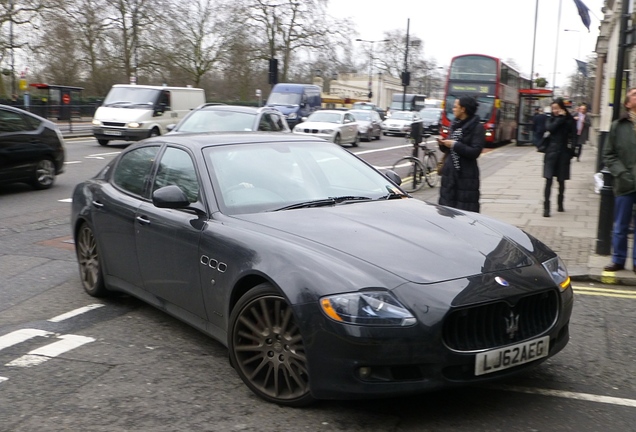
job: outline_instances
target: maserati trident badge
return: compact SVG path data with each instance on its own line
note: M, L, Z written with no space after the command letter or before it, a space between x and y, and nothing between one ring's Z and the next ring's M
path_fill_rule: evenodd
M519 321L520 315L518 314L515 315L513 311L512 312L511 310L509 318L504 318L506 325L506 332L509 336L510 339L514 339L516 333L519 329Z

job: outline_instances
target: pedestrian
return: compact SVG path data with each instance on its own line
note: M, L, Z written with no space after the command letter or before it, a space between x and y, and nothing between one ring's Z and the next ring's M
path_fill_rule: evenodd
M575 153L578 162L580 158L582 151L582 147L587 141L589 137L589 129L591 125L591 121L587 113L587 106L584 104L579 104L578 111L574 118L577 123L577 139Z
M612 236L612 263L604 267L604 271L616 271L624 269L627 258L628 234L633 215L633 207L636 201L636 88L630 88L624 101L624 105L627 111L625 115L612 123L603 152L603 162L613 177L613 191L615 196L614 205L614 216ZM636 273L636 242L632 251L633 268Z
M564 212L564 203L565 181L570 179L570 161L574 155L574 147L576 143L576 123L572 116L567 110L563 98L557 98L551 103L552 114L546 121L546 129L550 134L549 144L545 151L544 160L543 176L546 180L544 194L544 217L550 217L550 197L553 178L556 177L559 185L558 200L558 212Z
M479 104L474 97L463 96L455 100L452 111L454 118L447 139L438 138L439 149L444 153L444 163L441 170L441 182L439 204L467 211L480 212L480 177L477 159L480 155L485 143L485 131L476 112Z
M545 132L545 125L547 118L547 116L540 107L536 107L534 116L532 118L532 140L534 145L538 148Z

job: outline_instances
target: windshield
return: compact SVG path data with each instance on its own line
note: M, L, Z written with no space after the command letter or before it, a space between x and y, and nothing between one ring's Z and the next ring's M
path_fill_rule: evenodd
M439 118L441 111L440 109L425 109L420 111L420 115L423 119L430 120L436 120Z
M207 110L203 109L194 111L177 126L175 130L181 132L214 132L237 131L254 131L256 114L239 112Z
M412 121L414 117L413 113L409 112L402 111L400 112L392 113L391 120L405 120Z
M208 147L204 149L204 154L214 187L218 190L219 204L223 212L229 215L272 211L296 204L330 199L337 197L380 199L392 193L402 194L388 179L345 149L328 142L277 143L268 143L238 144Z
M342 114L339 113L325 112L318 111L313 113L309 116L307 121L314 122L322 122L335 123L339 124L342 123Z
M154 106L160 95L160 90L140 87L112 87L103 103L104 107L115 106L125 107L132 105L147 105L149 109Z
M403 110L403 106L402 101L398 101L400 102L392 102L391 107L390 105L390 110ZM412 109L412 105L411 103L407 101L404 105L404 110L410 110Z
M492 116L495 98L492 96L478 96L476 98L479 104L476 114L479 116L481 121L484 122L489 121ZM448 119L452 122L455 118L453 114L452 109L456 99L463 95L457 95L449 94L446 99L445 107L445 113Z
M301 101L301 93L292 93L284 92L286 93L274 92L276 93L271 93L266 104L271 105L299 105Z
M351 112L351 113L355 118L358 121L368 121L368 122L372 121L371 116L371 114L364 112Z

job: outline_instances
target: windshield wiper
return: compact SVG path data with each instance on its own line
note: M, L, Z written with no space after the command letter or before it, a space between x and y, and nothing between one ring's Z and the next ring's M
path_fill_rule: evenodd
M397 189L387 185L386 189L390 193L377 199L380 200L384 200L397 199L408 198L408 195L402 193L398 190Z
M314 200L297 203L286 206L274 210L272 211L277 211L293 209L306 208L327 206L341 204L345 204L356 201L370 201L372 198L361 196L342 196L338 197L329 197L325 199Z

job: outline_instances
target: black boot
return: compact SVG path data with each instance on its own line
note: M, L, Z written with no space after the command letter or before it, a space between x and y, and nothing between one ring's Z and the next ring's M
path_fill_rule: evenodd
M564 212L564 208L563 204L564 200L564 196L560 194L559 196L558 194L558 212Z
M549 201L545 201L544 204L544 211L543 216L546 217L550 217L550 203Z

